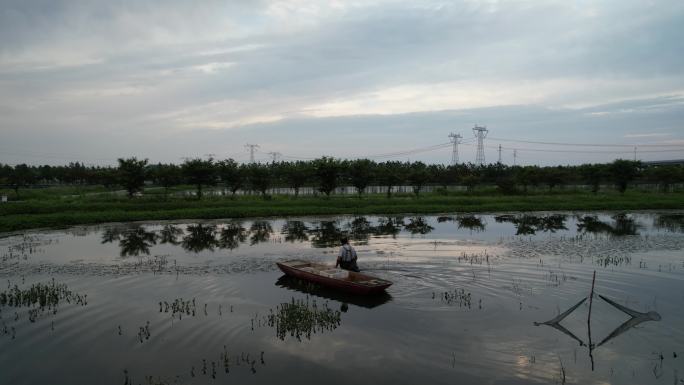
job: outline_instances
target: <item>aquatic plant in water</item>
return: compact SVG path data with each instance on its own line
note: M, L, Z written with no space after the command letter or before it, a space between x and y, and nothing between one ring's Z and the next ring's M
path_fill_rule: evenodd
M292 298L291 302L287 303L283 303L276 307L275 313L271 308L270 313L267 317L267 325L276 329L276 334L280 340L284 340L288 335L295 338L300 341L302 337L310 339L312 334L319 332L331 331L337 328L341 322L341 312L338 310L333 310L329 308L327 302L319 307L316 300L309 301L308 295L305 300Z
M167 313L171 311L172 318L175 318L177 314L180 320L185 313L188 316L196 316L196 301L194 297L192 300L185 300L182 298L178 298L171 302L163 301L163 304L160 300L159 305L159 313L163 312ZM206 314L206 303L205 305L205 316Z
M34 284L25 289L20 289L18 285L8 288L8 290L0 292L0 307L32 307L29 311L29 321L34 322L47 310L56 315L58 305L62 302L73 303L83 306L87 305L87 295L80 295L69 290L67 285L56 283L54 279L48 283L40 283Z
M473 300L471 292L467 292L462 288L458 288L453 290L440 293L432 292L432 298L434 299L439 298L441 302L450 305L455 305L459 307L465 307L471 309ZM482 308L482 304L480 299L478 307L481 309Z

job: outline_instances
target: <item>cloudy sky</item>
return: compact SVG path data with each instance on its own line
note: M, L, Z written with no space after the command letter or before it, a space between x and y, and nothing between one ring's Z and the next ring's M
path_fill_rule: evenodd
M681 0L547 1L389 1L379 0L303 1L180 1L0 0L0 162L58 164L78 160L94 164L112 164L117 157L136 156L164 162L180 162L182 158L208 155L248 160L245 142L261 145L256 159L267 159L269 152L279 152L287 159L329 156L450 162L452 150L446 146L449 132L462 134L461 161L474 161L473 125L480 124L491 130L485 142L487 161L497 161L497 145L503 146L502 162L513 163L513 149L517 149L518 164L569 164L634 157L632 145L637 143L637 157L645 160L684 158L684 4ZM562 146L549 143L584 144L621 144L625 147ZM435 146L431 151L410 151Z

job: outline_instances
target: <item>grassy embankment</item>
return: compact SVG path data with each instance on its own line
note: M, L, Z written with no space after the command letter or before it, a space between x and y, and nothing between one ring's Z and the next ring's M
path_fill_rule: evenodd
M389 199L382 195L368 195L360 199L355 196L334 196L328 199L321 197L298 197L276 196L267 201L255 196L232 199L225 197L206 197L202 199L170 197L166 199L159 189L152 189L143 197L129 199L125 196L106 193L100 195L101 189L74 192L65 187L35 191L26 191L20 196L24 200L0 204L0 233L33 228L54 227L111 222L149 220L182 219L217 219L221 218L347 214L386 214L480 212L556 210L632 210L655 209L684 209L684 192L665 193L629 191L623 195L611 191L595 194L579 191L536 192L524 195L501 195L492 190L485 190L475 193L423 194L419 199L408 195L397 195Z

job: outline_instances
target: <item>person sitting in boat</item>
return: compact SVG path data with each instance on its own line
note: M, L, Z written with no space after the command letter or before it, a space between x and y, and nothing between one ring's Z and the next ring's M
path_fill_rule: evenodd
M356 272L359 272L360 270L357 265L357 254L355 250L349 243L348 239L346 237L341 239L341 245L339 253L335 267L340 267L343 269Z

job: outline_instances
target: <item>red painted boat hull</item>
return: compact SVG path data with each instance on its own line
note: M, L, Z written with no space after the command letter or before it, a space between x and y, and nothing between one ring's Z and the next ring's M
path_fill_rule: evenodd
M384 292L388 287L392 285L392 282L384 280L368 275L360 273L349 272L350 279L332 278L301 270L295 266L289 266L288 261L283 263L277 262L278 267L287 275L300 279L312 282L328 287L359 295L367 295ZM376 283L372 285L363 283L373 279Z

